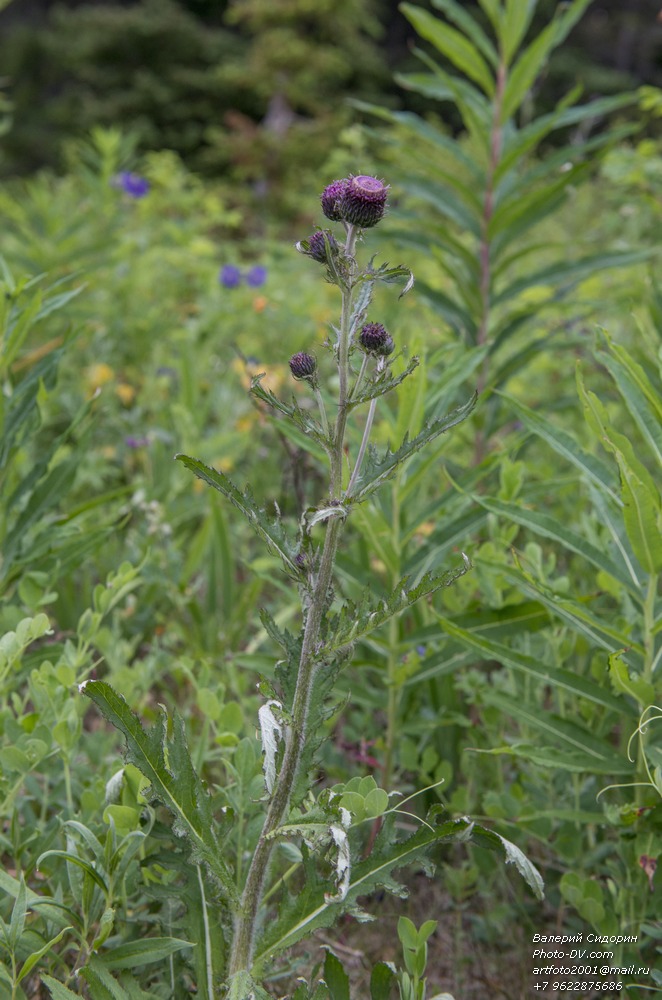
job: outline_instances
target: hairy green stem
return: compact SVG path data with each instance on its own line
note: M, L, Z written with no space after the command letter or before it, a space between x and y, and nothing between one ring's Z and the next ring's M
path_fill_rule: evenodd
M332 581L338 541L344 519L340 514L327 521L324 543L310 603L307 611L290 723L285 736L285 750L265 819L249 868L239 910L235 920L234 934L228 972L231 977L242 971L250 972L255 945L258 912L264 896L264 888L269 862L275 842L275 833L285 817L299 772L300 764L309 735L309 713L311 696L317 665L315 656ZM340 496L343 474L343 448L348 409L349 355L352 300L351 279L342 289L342 307L338 354L339 387L338 410L332 437L330 480L330 499ZM347 226L346 254L353 260L357 233L353 226Z

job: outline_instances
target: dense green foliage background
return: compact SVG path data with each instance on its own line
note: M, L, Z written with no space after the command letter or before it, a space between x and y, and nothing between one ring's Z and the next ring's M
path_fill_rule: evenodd
M51 8L38 24L6 8L8 130L2 138L2 438L0 442L0 959L0 998L45 995L64 983L93 997L205 995L199 889L165 811L145 804L141 773L121 762L121 742L77 690L90 676L109 680L148 725L177 708L215 812L237 819L229 846L239 883L260 826L263 783L256 729L259 675L271 682L279 652L256 612L260 605L294 631L298 606L278 566L242 522L171 459L177 451L193 454L230 475L292 524L325 487L314 447L246 395L250 374L264 371L268 387L307 406L306 388L288 379L291 353L321 347L339 304L316 264L291 247L320 223L317 195L326 182L360 168L392 183L391 209L379 239L380 260L407 263L417 276L413 294L379 298L379 317L408 356L420 355L420 368L378 412L374 438L380 448L419 433L426 420L482 390L475 416L357 512L339 562L339 584L347 598L388 595L403 575L450 567L468 552L474 571L359 644L333 706L318 775L327 785L373 776L382 789L420 795L408 805L415 817L434 805L487 822L529 853L548 882L544 905L473 847L440 854L443 890L383 905L383 919L440 917L443 927L430 946L429 984L467 999L530 997L530 936L547 928L637 933L641 944L617 956L653 969L643 986L662 989L659 857L662 853L662 693L659 626L662 294L658 279L662 162L657 133L658 92L629 90L635 82L657 83L655 10L604 4L577 24L542 78L536 75L495 160L491 130L430 66L430 21L407 4L408 22L386 4L278 2L145 3ZM401 961L382 921L349 964L361 991L377 958ZM290 956L272 990L284 993L316 964L316 941ZM580 62L586 85L578 109L560 99ZM136 198L117 181L125 169L146 178L150 188ZM297 892L297 858L293 846L277 859ZM423 67L406 49L415 24L428 58ZM234 288L218 280L225 265L238 266L244 279ZM541 3L527 40L550 20ZM475 942L490 959L476 971ZM635 1000L651 994L634 984L625 995Z

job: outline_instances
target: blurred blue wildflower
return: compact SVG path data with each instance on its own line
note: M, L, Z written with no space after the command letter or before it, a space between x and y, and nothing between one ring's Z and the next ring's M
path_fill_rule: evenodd
M237 287L241 284L242 277L240 269L234 265L228 264L222 267L219 273L219 283L228 289Z
M417 645L416 650L416 651L419 655L420 656L424 656L426 653L426 646L424 645Z
M115 179L116 186L122 190L128 195L133 198L143 198L149 191L150 185L147 179L135 173L124 171L117 175Z
M140 437L130 436L126 436L125 439L125 443L127 447L132 449L136 449L147 446L149 443L149 439L144 436Z
M266 282L267 276L267 270L264 266L256 265L249 270L246 275L246 282L251 287L260 287Z

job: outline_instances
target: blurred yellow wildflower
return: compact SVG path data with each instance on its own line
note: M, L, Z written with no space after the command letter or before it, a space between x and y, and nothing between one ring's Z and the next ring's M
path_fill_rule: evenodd
M127 383L121 382L116 385L114 391L124 405L129 406L134 401L136 394L136 388Z

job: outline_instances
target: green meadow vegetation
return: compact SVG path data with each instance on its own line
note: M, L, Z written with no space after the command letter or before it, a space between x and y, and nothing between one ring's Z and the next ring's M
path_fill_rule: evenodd
M534 986L533 934L590 934L612 949L614 973L580 994L645 1000L662 989L662 637L662 284L658 281L662 154L652 128L662 104L654 89L592 97L575 90L538 115L534 86L589 4L564 4L540 31L531 28L535 4L482 0L480 18L456 0L434 0L432 11L405 2L400 8L419 37L418 66L396 81L432 109L421 115L358 98L352 106L366 124L343 128L321 168L286 199L296 212L249 202L231 181L198 174L172 150L138 153L131 134L101 126L66 144L66 170L5 181L0 189L0 855L0 1000L138 1000L143 997L249 1000L529 1000ZM389 185L385 217L356 214L347 191L321 213L319 195L353 176ZM365 326L386 328L396 349L375 347Z

